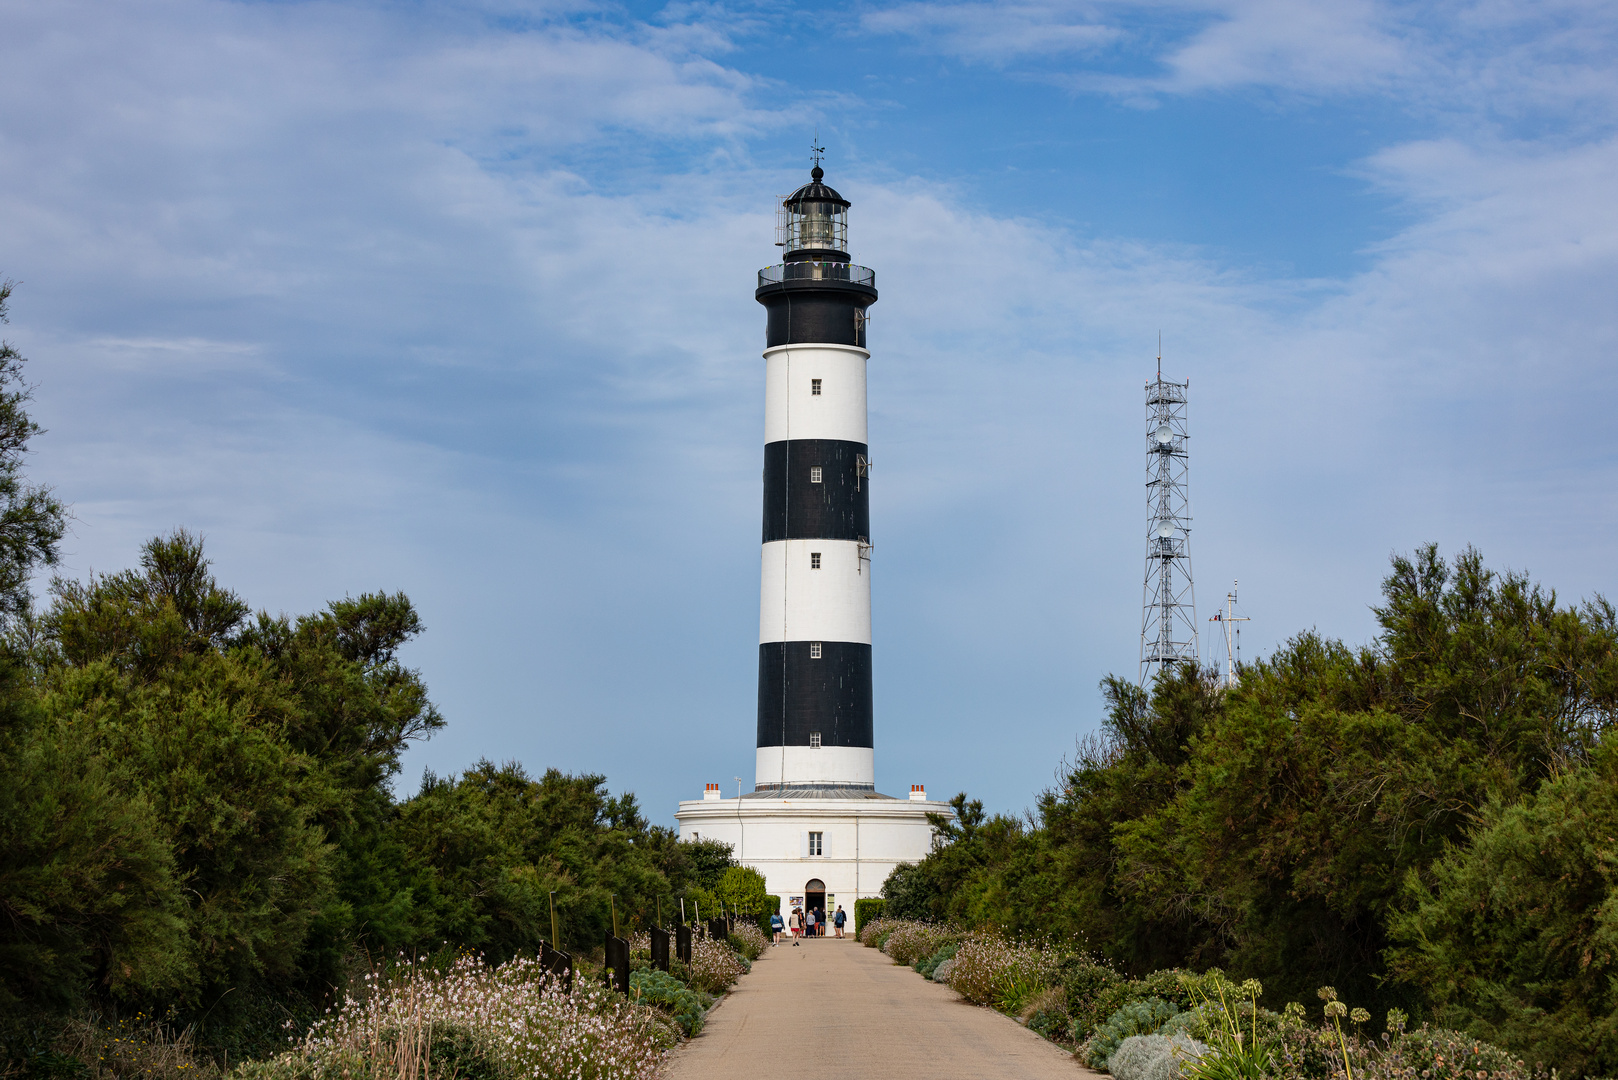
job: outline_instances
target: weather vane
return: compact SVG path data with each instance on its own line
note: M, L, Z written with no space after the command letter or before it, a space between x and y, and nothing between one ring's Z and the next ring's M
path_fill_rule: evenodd
M819 168L825 149L822 145L819 145L818 130L817 130L811 144L812 160L814 167Z

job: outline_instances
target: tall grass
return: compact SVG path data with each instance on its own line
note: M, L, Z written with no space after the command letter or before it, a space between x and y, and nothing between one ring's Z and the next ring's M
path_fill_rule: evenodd
M974 1004L989 1005L1010 1012L1017 1012L1046 986L1055 959L1044 947L1011 941L991 933L978 933L964 939L955 955L948 982L952 989Z
M578 979L571 995L562 993L534 959L517 959L492 970L475 957L461 957L445 972L407 965L389 976L368 976L361 996L350 997L315 1024L290 1050L268 1061L244 1064L234 1071L235 1080L590 1080L652 1080L663 1052L677 1040L670 1020L656 1010L631 1004L603 989Z
M912 965L931 956L947 943L961 937L955 929L920 922L895 920L894 928L887 934L881 947L897 964Z
M750 921L738 922L731 936L731 944L735 947L750 961L758 959L772 942L757 925Z
M690 968L690 986L719 997L748 970L748 963L725 942L703 938L693 938Z

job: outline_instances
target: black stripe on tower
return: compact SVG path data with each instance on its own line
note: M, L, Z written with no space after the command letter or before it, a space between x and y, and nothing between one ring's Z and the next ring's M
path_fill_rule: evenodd
M810 746L812 733L820 733L822 746L873 748L871 645L862 643L821 642L821 658L812 658L810 641L761 643L758 691L758 747Z
M767 348L790 344L836 344L866 348L866 308L878 298L874 287L850 282L790 280L763 285L756 290L756 299L767 308Z
M763 543L791 539L867 540L869 536L869 478L859 471L868 449L865 444L840 440L804 439L772 442L765 445Z

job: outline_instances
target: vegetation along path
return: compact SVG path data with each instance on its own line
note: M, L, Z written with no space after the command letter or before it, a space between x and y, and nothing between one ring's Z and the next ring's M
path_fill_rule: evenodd
M770 948L709 1020L703 1034L672 1054L663 1073L666 1080L756 1080L761 1076L804 1076L824 1080L870 1080L871 1076L932 1080L1075 1080L1096 1075L1078 1065L1066 1052L997 1012L965 1003L949 988L926 980L877 951L848 939L829 938Z

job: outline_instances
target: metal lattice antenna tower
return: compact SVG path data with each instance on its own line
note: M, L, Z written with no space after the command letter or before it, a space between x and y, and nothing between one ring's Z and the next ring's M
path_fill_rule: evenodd
M1183 384L1163 381L1160 346L1156 380L1145 386L1147 450L1148 529L1144 587L1139 680L1142 686L1172 664L1199 664L1198 632L1189 545L1190 519L1188 492L1187 409L1189 379Z

